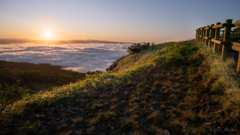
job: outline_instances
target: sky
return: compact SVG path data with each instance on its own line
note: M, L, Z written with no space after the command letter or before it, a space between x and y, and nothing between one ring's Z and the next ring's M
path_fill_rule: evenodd
M102 40L122 42L152 42L159 43L171 41L176 41L193 39L197 28L212 24L216 24L216 22L225 22L226 19L233 19L233 22L240 20L240 7L239 9L240 0L0 0L0 38L26 38L35 39L68 40L76 39L81 40L85 40L89 39L94 40Z

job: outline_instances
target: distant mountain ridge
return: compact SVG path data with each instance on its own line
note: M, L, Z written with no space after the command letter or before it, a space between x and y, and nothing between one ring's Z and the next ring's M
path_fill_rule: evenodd
M89 40L91 39L85 40L47 40L33 39L17 38L0 38L0 44L16 43L130 43L128 42L117 42L113 41L97 40Z

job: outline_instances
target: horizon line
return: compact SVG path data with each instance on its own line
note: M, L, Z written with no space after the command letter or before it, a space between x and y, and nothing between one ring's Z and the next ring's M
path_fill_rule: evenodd
M86 40L80 39L69 39L71 40L59 39L58 40L56 39L49 40L43 39L36 39L32 38L34 39L28 38L0 38L0 44L18 43L50 43L48 42L53 43L65 43L63 42L70 43L133 43L131 42L125 42L113 41L103 40L87 39Z

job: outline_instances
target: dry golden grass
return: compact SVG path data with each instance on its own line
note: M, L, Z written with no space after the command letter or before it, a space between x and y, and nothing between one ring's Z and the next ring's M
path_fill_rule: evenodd
M79 124L83 122L84 119L82 117L78 117L73 119L72 119L75 124Z
M163 110L167 109L166 105L163 103L160 105L160 109Z
M110 108L111 111L114 111L117 107L117 105L111 105Z
M146 119L151 120L158 119L156 118L161 117L161 115L159 111L155 111L153 112L149 115L148 115Z
M60 124L58 127L58 129L59 131L64 130L68 128L67 124L63 123L64 124Z
M165 130L161 128L160 128L157 126L151 125L149 130L153 133L151 134L162 135L165 133Z
M98 103L94 103L92 107L90 108L93 109L97 109L101 108L106 104Z
M137 108L130 108L126 110L125 113L127 115L131 114L133 112L135 112L133 111Z
M94 118L89 119L89 123L90 125L94 125L98 123L98 119L96 117L92 117Z

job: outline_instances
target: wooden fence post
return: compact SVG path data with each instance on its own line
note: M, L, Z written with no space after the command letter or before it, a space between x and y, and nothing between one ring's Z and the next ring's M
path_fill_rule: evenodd
M196 30L196 36L195 34L197 40L197 28Z
M237 70L238 75L240 72L240 51L239 54L238 59Z
M236 42L234 42L233 41L232 46L233 44L232 49L239 52L238 60L237 69L237 73L240 74L240 43ZM239 27L240 25L240 20L239 20L237 21L236 21L234 25L235 27ZM239 34L239 32L237 29L237 34Z
M198 29L196 29L196 39L198 39Z
M212 45L211 39L215 38L214 37L214 29L212 28L214 25L215 24L211 24L209 35L209 38L208 47L211 47Z
M204 46L206 47L208 43L209 31L209 29L207 29L205 35L205 42ZM205 28L209 27L208 28L210 27L209 25Z
M231 33L232 19L228 19L227 21L226 19L226 24L224 34L223 40L222 51L222 59L223 61L227 58L229 49L230 34Z
M198 40L200 40L200 28L198 28Z
M205 29L204 29L206 26L202 28L202 43L204 43L205 31Z
M214 38L215 40L219 40L220 30L220 28L216 28L218 29L215 29L215 34ZM216 43L214 43L213 53L217 53L218 52L218 48L220 46ZM222 23L218 22L215 24L218 25Z
M201 26L199 33L200 33L200 37L199 38L201 42L202 40L202 28Z
M201 30L201 26L199 29L199 39L201 42L201 34L202 36Z
M233 44L232 49L239 52L238 61L237 68L237 72L239 75L240 71L240 43L236 42L233 42Z
M201 31L199 27L198 34L198 40L202 40L201 39L200 35L201 37Z

